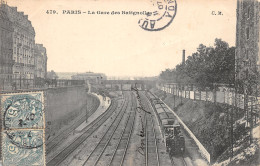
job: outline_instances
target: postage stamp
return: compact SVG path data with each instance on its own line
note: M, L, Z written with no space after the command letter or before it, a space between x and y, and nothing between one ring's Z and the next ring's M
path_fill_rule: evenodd
M2 110L1 110L3 121L3 128L6 130L19 129L23 129L36 128L40 129L44 128L44 103L43 92L31 92L29 93L7 94L2 94L1 96L1 100Z
M147 17L139 20L138 23L141 28L148 31L159 31L164 29L170 25L175 17L177 12L177 4L176 0L154 0L153 2L153 6L156 6L156 10L152 12L148 12Z
M23 166L32 165L38 165L40 166L45 165L45 134L44 101L44 92L27 92L25 93L21 93L1 94L1 105L2 127L2 137L1 141L2 149L2 155L3 165L19 165Z
M18 130L6 131L2 133L2 151L3 165L14 165L27 166L31 165L44 166L45 164L45 158L44 137L44 131L35 129L33 130L29 130L25 129L27 130Z

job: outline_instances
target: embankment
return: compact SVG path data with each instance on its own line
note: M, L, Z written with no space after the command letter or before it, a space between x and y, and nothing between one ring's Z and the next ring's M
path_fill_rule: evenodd
M203 101L199 101L175 97L171 94L167 94L159 90L152 89L151 91L159 97L170 107L175 111L182 120L194 134L207 150L210 154L211 158L211 162L214 163L219 156L225 151L230 144L230 122L231 118L229 113L230 109L228 106ZM240 132L243 131L243 124L234 130L234 136L236 140L241 135ZM241 118L243 114L243 111L239 110L234 113L234 121Z

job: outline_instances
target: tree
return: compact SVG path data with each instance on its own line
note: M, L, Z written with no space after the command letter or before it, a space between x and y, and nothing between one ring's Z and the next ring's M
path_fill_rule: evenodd
M205 45L201 44L198 46L197 51L187 58L185 64L181 64L177 65L174 69L167 69L161 72L159 77L161 80L168 81L185 84L190 84L192 83L196 85L201 88L207 88L205 87L213 88L214 83L227 84L234 84L235 68L235 48L233 47L230 48L227 42L223 41L220 39L215 39L214 47L206 47Z
M49 72L47 72L47 79L58 79L58 75L52 70Z

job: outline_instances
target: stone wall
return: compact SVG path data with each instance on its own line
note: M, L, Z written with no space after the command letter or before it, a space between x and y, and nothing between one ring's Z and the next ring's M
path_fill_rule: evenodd
M45 92L45 112L46 132L46 136L47 138L50 134L55 135L54 131L58 131L60 129L64 126L67 125L77 117L84 111L86 111L86 108L87 100L91 100L92 96L88 95L85 87L83 86L79 86L75 87L67 87L55 88L47 89Z

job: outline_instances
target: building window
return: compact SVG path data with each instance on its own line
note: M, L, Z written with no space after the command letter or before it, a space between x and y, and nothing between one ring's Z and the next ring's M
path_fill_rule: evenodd
M249 27L247 27L246 30L246 37L248 41L249 38Z

